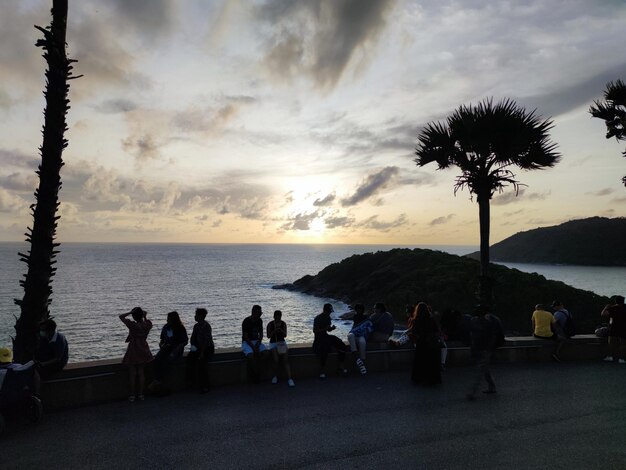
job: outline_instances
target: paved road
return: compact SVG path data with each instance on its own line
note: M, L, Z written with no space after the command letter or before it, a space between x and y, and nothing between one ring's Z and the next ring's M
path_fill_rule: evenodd
M120 402L47 414L38 426L20 423L0 439L0 468L134 468L280 469L285 468L338 469L403 468L418 469L525 468L588 469L626 469L626 365L581 362L575 363L504 366L493 368L500 391L496 396L481 395L474 403L463 399L472 371L468 368L451 369L444 374L444 385L434 388L416 388L409 383L406 372L299 381L293 390L285 384L219 388L204 396L188 393L134 403Z

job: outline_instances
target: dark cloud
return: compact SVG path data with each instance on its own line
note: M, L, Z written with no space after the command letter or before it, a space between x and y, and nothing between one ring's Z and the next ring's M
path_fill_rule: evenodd
M324 222L326 228L331 229L345 227L343 228L352 226L355 222L355 218L348 216L332 216L324 218Z
M146 132L138 135L130 136L122 140L122 148L127 152L134 156L138 163L142 163L149 160L158 159L160 156L160 148L164 145L151 133L146 131Z
M623 197L618 197L611 199L611 201L609 202L616 203L626 203L626 196L621 196Z
M317 199L313 202L313 206L320 207L325 207L331 205L336 198L336 194L334 192L329 194L323 198L319 198Z
M353 206L377 194L381 190L387 187L388 184L395 178L399 171L399 167L391 166L390 167L386 167L375 173L368 175L359 185L353 194L341 200L341 203L343 207Z
M551 190L543 193L527 193L525 188L520 188L518 192L512 191L506 192L498 195L492 198L491 204L497 206L510 204L522 200L529 200L531 201L544 200L551 194Z
M288 218L288 221L281 226L281 230L286 231L305 231L310 230L310 223L321 215L318 211L315 211L310 213L299 213L293 216Z
M218 98L216 105L201 107L194 106L175 113L172 118L172 126L182 132L212 134L223 130L240 112L246 106L254 103L258 100L254 97L243 95L235 95Z
M109 2L114 8L115 17L117 21L117 29L131 28L136 34L140 34L151 40L170 33L178 19L178 2L171 0L110 0Z
M603 189L593 192L588 192L587 194L593 195L596 196L604 196L609 195L615 192L616 191L612 188L603 188Z
M451 221L455 216L455 214L449 214L449 215L436 218L432 220L432 221L428 224L432 226L445 224Z
M508 212L503 213L503 216L508 217L514 216L515 215L519 215L526 211L523 209L519 209L519 210Z
M131 100L121 99L111 99L105 100L98 104L94 106L94 109L104 114L113 114L124 113L132 111L137 109L137 104Z
M364 221L358 224L358 227L369 229L382 232L389 232L393 228L397 228L402 226L408 224L408 220L405 213L403 213L394 220L386 222L380 221L378 220L378 216L376 215L370 217Z
M262 4L258 11L260 17L271 27L270 48L263 62L271 72L278 77L285 78L286 74L301 73L310 76L318 87L327 89L334 87L341 77L357 50L364 56L370 55L387 23L387 16L396 2L392 0L363 1L359 0L269 0Z
M27 154L21 151L13 149L0 149L0 169L16 168L29 169L35 170L41 161L41 159L35 151L33 154Z
M576 82L564 85L562 83L545 93L538 95L518 98L518 103L523 105L530 109L537 109L539 114L543 116L557 116L583 105L589 105L595 99L600 99L608 81L613 81L617 78L626 76L626 62L618 66L605 70L590 77Z
M5 175L0 174L0 187L8 190L22 192L31 192L38 186L38 178L34 172L15 172Z

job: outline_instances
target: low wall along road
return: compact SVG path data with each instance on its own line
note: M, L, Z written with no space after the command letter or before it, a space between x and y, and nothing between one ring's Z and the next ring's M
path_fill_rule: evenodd
M52 380L43 384L42 398L46 410L81 406L126 398L129 394L128 370L119 359L113 359L69 364L63 372ZM553 361L551 355L555 346L555 341L537 339L532 337L508 337L504 346L496 351L492 362L499 364ZM246 382L246 362L239 348L216 350L210 369L212 386L241 384ZM385 344L369 344L367 356L368 373L405 370L409 371L413 357L413 349L394 349ZM563 361L598 360L605 356L607 351L606 340L592 335L581 335L573 338L561 349L560 356ZM288 350L293 379L317 377L319 373L318 363L310 344L292 344ZM470 364L470 352L468 347L460 344L449 343L446 367L466 366ZM174 391L185 389L184 360L173 365L167 385ZM337 368L335 355L330 354L326 370L332 374ZM354 360L348 355L347 364L351 373L358 374L354 366ZM265 379L271 379L271 356L265 368ZM146 384L151 381L151 370L148 366Z

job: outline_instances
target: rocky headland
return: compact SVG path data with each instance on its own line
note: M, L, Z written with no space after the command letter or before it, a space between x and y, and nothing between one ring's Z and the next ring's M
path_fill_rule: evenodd
M475 306L479 263L473 259L425 249L394 249L389 251L355 255L328 266L316 275L307 275L290 284L278 285L273 288L287 289L322 297L329 297L349 303L364 303L368 309L377 301L385 302L397 321L403 322L405 305L421 301L427 302L436 310L455 309L469 314ZM542 275L525 273L518 270L492 264L490 270L495 283L493 312L502 319L508 334L531 334L530 318L536 303L550 303L557 298L574 314L578 331L590 333L601 322L599 313L610 299L591 292L575 288L558 281L548 280Z

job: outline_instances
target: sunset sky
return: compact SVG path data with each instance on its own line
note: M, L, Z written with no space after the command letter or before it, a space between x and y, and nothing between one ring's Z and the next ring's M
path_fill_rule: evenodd
M556 122L551 135L563 157L554 169L531 172L514 171L525 186L516 198L511 187L492 200L492 242L498 241L517 232L590 216L626 217L626 190L619 181L626 172L623 143L605 139L604 123L588 115L589 104L601 97L607 81L626 78L625 36L626 4L623 0L416 1L408 0L272 0L264 1L70 0L67 39L69 56L79 60L74 69L85 77L71 82L68 144L62 175L60 241L453 244L478 244L478 208L466 191L452 193L457 170L436 171L435 165L418 168L412 160L419 130L429 121L443 119L459 105L508 97ZM0 21L0 240L20 240L30 219L41 135L45 62L34 44L40 35L32 25L48 25L51 1L4 0Z

